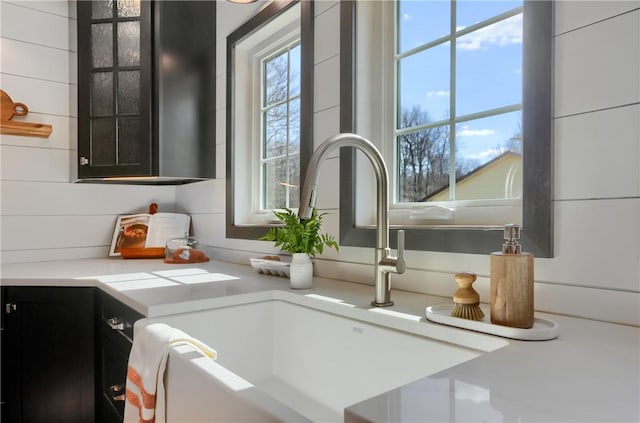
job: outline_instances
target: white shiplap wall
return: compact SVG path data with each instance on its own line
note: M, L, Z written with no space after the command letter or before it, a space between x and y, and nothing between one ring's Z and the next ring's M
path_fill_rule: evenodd
M84 185L70 184L76 177L77 135L77 47L75 2L59 1L0 1L0 87L9 94L14 102L24 102L29 108L29 114L22 120L52 124L52 135L46 139L4 135L0 136L0 250L2 263L22 262L106 256L116 217L120 214L146 211L149 203L157 202L163 211L175 210L175 188Z
M640 77L640 1L576 1L556 2L555 42L555 148L554 159L555 181L555 259L536 259L536 309L640 325ZM339 1L316 1L315 36L314 145L339 132ZM177 202L191 212L200 230L195 234L212 247L213 255L218 258L246 263L248 257L275 251L270 243L225 239L224 179L178 187ZM403 276L394 276L394 288L446 296L454 291L453 272L470 268L479 274L478 289L483 299L489 298L489 256L410 251L406 253L409 269ZM315 275L371 284L373 255L372 249L342 247L339 255L330 251L316 261ZM224 153L225 116L224 101L225 74L224 39L243 20L237 17L241 6L219 4L218 27L218 101L217 105L218 157ZM337 236L339 200L338 158L330 158L323 166L317 205L332 214L326 218L326 229ZM243 9L247 18L254 10ZM224 177L219 161L218 176Z
M536 305L538 309L640 325L640 56L640 1L572 1L556 2L555 73L555 259L536 259ZM116 214L144 211L150 201L157 201L164 210L179 208L192 214L195 235L209 247L215 258L245 262L250 256L274 251L269 242L225 239L225 69L226 36L265 4L235 5L228 2L218 2L217 83L216 115L218 179L177 187L146 187L74 185L77 136L75 1L12 2L0 1L1 43L0 87L30 107L29 121L52 123L55 129L49 140L4 136L0 139L1 171L0 220L2 263L100 256L106 254ZM339 131L339 2L322 0L315 4L315 54L314 145ZM410 270L394 279L394 288L448 296L453 290L452 274L461 269L472 269L480 275L478 287L483 298L488 298L488 256L409 251L407 255ZM339 255L330 252L316 261L316 275L371 283L373 250L343 246ZM318 205L330 213L325 228L338 235L338 158L329 158L323 168Z

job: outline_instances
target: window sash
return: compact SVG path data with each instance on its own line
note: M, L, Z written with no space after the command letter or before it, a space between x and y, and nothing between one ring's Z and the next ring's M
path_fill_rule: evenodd
M393 190L391 220L395 224L416 223L409 220L416 208L432 206L437 207L445 207L457 210L461 208L478 208L478 222L485 224L508 221L521 222L522 218L521 207L521 199L488 199L480 201L456 201L456 187L458 176L456 172L456 126L460 123L522 110L522 102L511 104L457 116L456 109L457 38L500 22L523 13L523 7L519 6L464 28L458 30L456 19L456 2L452 0L450 17L449 34L414 47L404 52L400 52L399 34L400 28L400 2L392 2L396 4L387 16L392 16L393 24L381 26L386 29L386 38L394 41L385 48L386 54L385 63L392 62L392 67L387 69L389 76L384 83L388 94L392 99L392 106L383 112L386 120L393 123L385 126L386 140L394 140L383 147L386 157L392 158L391 186ZM449 43L449 94L449 118L409 127L399 128L400 107L401 79L399 70L403 60L445 43ZM399 141L402 136L426 130L447 125L449 132L449 186L444 188L449 190L449 202L401 202L400 197L401 189ZM450 223L468 222L466 217L462 219L452 219ZM496 210L491 214L485 213L488 208Z
M257 203L254 208L257 214L263 219L270 220L272 208L267 207L268 196L267 192L270 186L276 185L279 181L268 181L267 166L272 163L285 159L285 180L279 183L284 186L285 208L291 208L291 191L295 188L299 189L300 183L292 184L292 170L290 166L291 159L300 156L300 149L291 151L291 127L292 115L290 106L292 102L300 99L300 90L291 96L291 51L300 46L301 40L297 36L293 41L289 38L275 43L265 52L256 56L255 62L261 71L254 73L260 77L260 83L255 84L258 91L257 95L260 100L257 104L259 109L255 112L259 117L260 126L259 135L254 138L258 144L255 149L258 159L254 168L258 169L256 173L257 177L253 184L259 188L254 191L257 195L253 196ZM266 147L267 143L266 137L267 131L267 112L283 105L287 107L284 118L286 128L285 133L285 153L267 157ZM286 79L286 94L283 99L267 104L267 74L266 70L267 62L286 53L287 58ZM296 127L300 128L300 121Z

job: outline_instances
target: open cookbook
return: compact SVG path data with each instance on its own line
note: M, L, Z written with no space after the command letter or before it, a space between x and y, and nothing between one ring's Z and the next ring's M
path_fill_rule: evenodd
M136 214L119 216L117 219L109 253L110 256L120 256L123 250L138 249L164 248L166 243L170 239L183 237L189 233L190 221L191 219L189 215L178 213L157 212L153 214Z

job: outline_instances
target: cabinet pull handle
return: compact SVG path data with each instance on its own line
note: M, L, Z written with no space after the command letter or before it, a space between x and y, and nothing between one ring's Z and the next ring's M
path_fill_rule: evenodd
M121 384L116 384L109 387L109 389L114 393L118 393L124 389L125 389L125 386Z
M118 401L125 401L126 397L124 392L123 392L125 388L125 385L121 384L116 384L109 387L109 392L110 390L112 400L117 402Z
M107 322L111 328L111 329L116 330L123 330L127 328L131 327L131 325L124 321L116 317L111 318L107 319Z

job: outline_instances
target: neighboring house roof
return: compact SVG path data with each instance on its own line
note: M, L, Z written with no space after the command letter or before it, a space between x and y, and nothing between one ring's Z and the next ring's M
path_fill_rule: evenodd
M512 185L512 189L509 196L506 188L509 178L521 178L522 173L521 154L510 151L507 151L482 165L476 168L472 171L456 179L456 199L516 198L521 195L521 184ZM432 201L449 201L449 184L425 197L421 202Z

